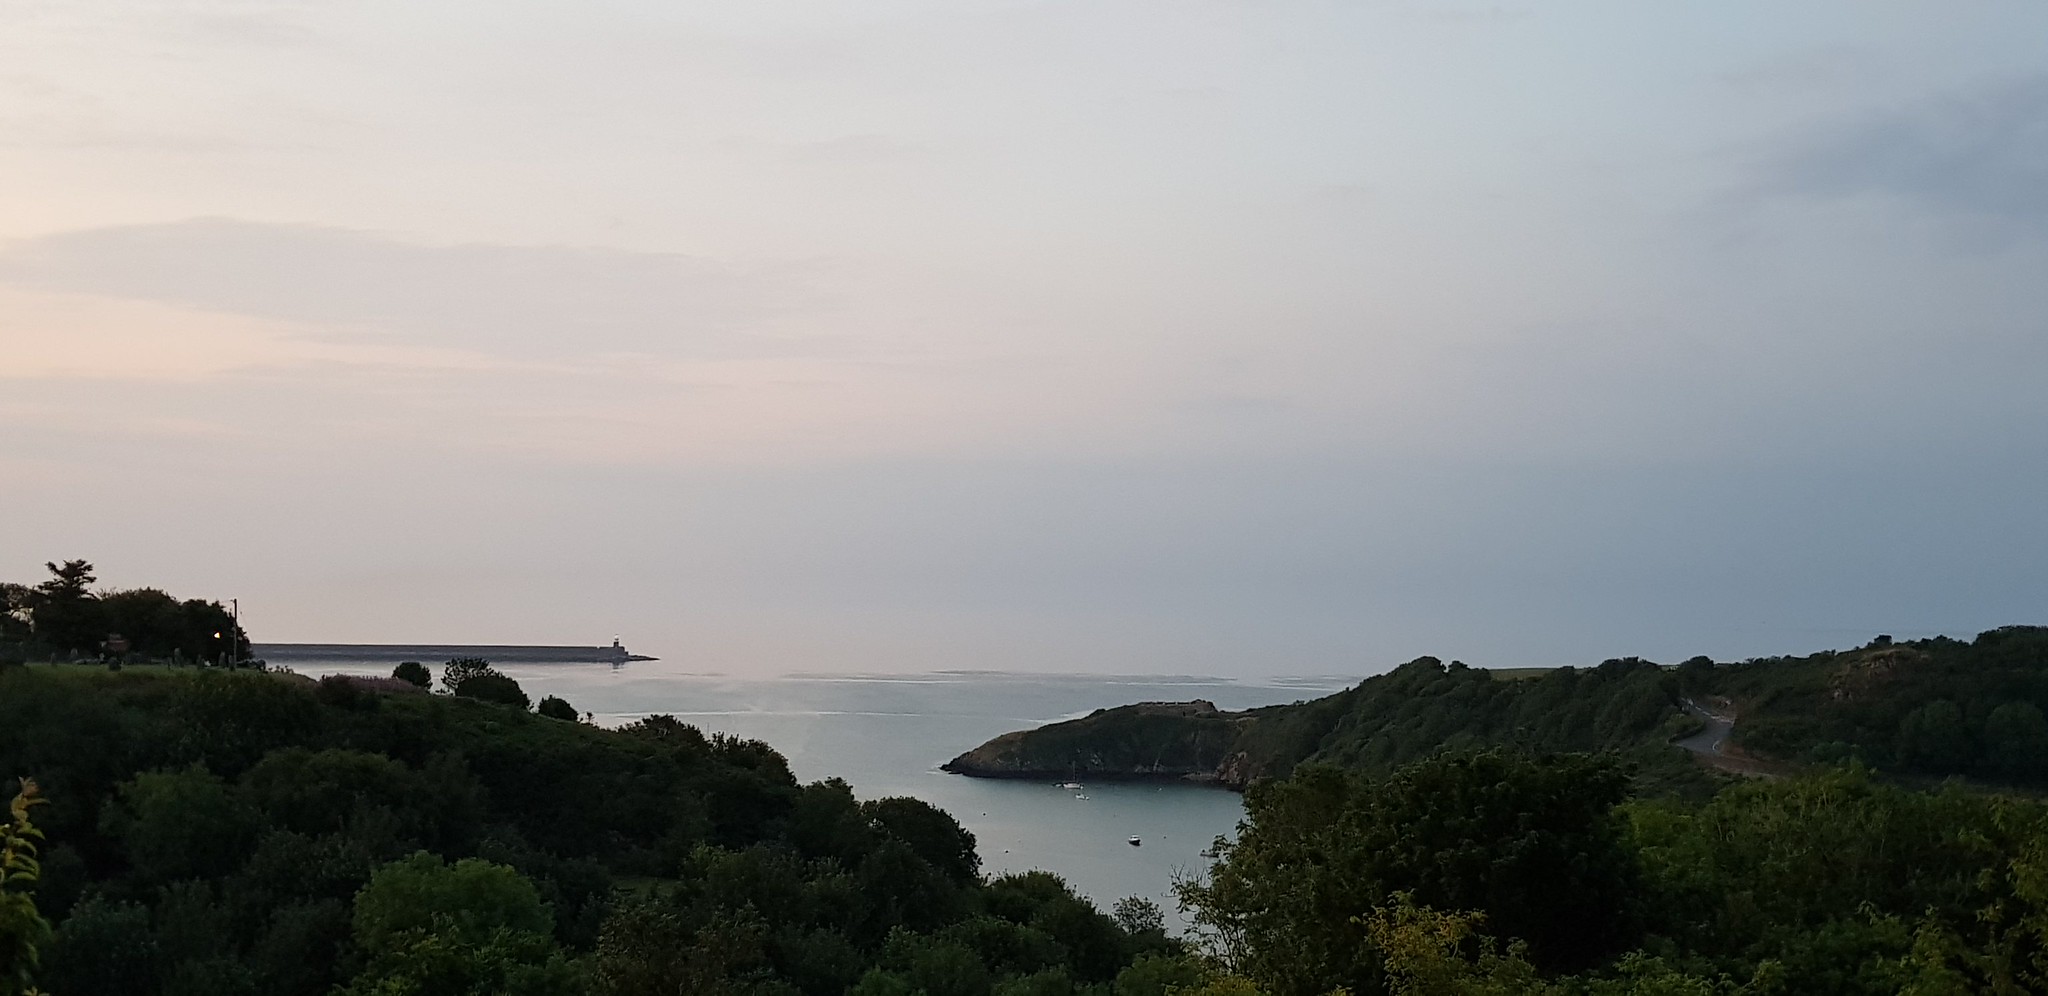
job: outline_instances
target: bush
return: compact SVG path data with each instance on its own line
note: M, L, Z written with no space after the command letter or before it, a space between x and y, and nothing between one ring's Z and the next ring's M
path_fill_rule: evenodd
M394 670L391 676L422 688L430 687L432 679L431 674L425 666L415 661L401 662Z
M573 722L578 719L579 714L573 705L559 697L551 695L543 697L536 710L540 715L554 719Z
M453 689L454 695L513 706L526 710L531 701L514 679L493 671L467 677Z
M445 663L441 679L445 688L454 695L515 706L525 710L531 702L516 681L495 670L489 661L481 658L456 658Z
M442 678L444 688L451 693L457 693L458 687L471 678L487 674L497 674L490 661L480 658L467 657L451 659L444 664Z
M328 675L320 678L315 687L315 699L325 705L346 709L353 709L374 707L374 699L350 677L343 675Z

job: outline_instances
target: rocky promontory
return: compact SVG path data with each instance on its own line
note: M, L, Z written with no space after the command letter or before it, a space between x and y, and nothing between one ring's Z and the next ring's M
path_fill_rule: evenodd
M1591 669L1564 668L1502 675L1426 656L1333 695L1292 703L1226 713L1210 702L1148 702L1098 710L1082 718L1004 734L946 763L943 770L976 777L1104 781L1181 780L1241 789L1262 778L1284 776L1301 762L1380 771L1443 749L1506 746L1537 750L1623 749L1668 742L1670 721L1685 721L1670 673L1645 661L1616 661Z
M1222 776L1251 714L1220 711L1211 701L1197 700L1188 702L1147 702L1096 711L1085 717L1000 736L942 765L943 770L977 777L1113 781L1181 780L1232 785Z
M1378 774L1441 752L1507 749L1525 753L1620 752L1636 766L1639 792L1711 792L1694 758L1705 758L1715 768L1779 771L1801 763L1861 760L1879 770L2048 788L2048 654L2048 626L2009 626L1983 632L1970 643L1944 636L1899 643L1884 634L1859 648L1726 663L1699 656L1671 666L1631 657L1609 659L1594 666L1489 670L1425 656L1322 698L1228 713L1207 702L1150 702L1096 711L1082 718L1001 736L948 762L944 770L973 776L1054 780L1188 780L1240 789L1308 763ZM1711 703L1729 726L1706 746L1690 740L1691 752L1673 743L1702 729L1695 703Z

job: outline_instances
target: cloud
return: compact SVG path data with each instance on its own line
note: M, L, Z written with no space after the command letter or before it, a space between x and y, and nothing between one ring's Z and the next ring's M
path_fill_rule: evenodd
M792 334L777 324L822 302L819 266L803 264L735 265L679 254L552 246L424 245L352 229L206 218L171 223L100 228L42 236L0 250L0 285L138 300L291 323L314 337L343 341L392 341L522 357L553 357L609 353L642 353L689 358L813 355L838 349L827 339Z
M1952 217L2036 237L2048 237L2048 74L2006 83L1944 100L1862 117L1796 140L1789 151L1767 166L1763 192L1829 198L1876 194L1897 198Z

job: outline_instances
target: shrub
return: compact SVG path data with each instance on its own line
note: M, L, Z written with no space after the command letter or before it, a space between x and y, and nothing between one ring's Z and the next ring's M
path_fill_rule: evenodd
M573 722L577 720L579 715L574 706L560 697L551 695L543 697L536 709L540 715L555 719Z
M513 706L526 710L531 701L515 680L492 670L466 678L453 688L454 695Z
M480 675L497 673L488 660L482 658L467 657L451 659L444 664L442 678L444 688L451 693L456 693L459 686L469 679Z
M350 677L343 675L327 675L320 678L315 687L314 698L325 705L346 709L355 709L375 706L371 696Z
M401 662L394 670L391 676L422 688L430 687L432 679L431 674L425 666L415 661Z

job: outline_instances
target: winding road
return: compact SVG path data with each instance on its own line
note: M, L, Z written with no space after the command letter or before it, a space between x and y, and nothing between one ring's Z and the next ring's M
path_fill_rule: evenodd
M1700 762L1722 771L1749 776L1770 778L1782 776L1783 771L1758 760L1727 749L1727 743L1737 717L1733 714L1723 715L1710 710L1688 697L1682 701L1686 709L1701 718L1706 724L1704 729L1690 736L1676 740L1675 744L1693 753Z
M1723 745L1731 733L1735 720L1734 716L1722 716L1710 711L1688 697L1683 700L1685 708L1705 721L1706 727L1698 733L1675 741L1678 746L1697 754L1713 756L1723 756Z

